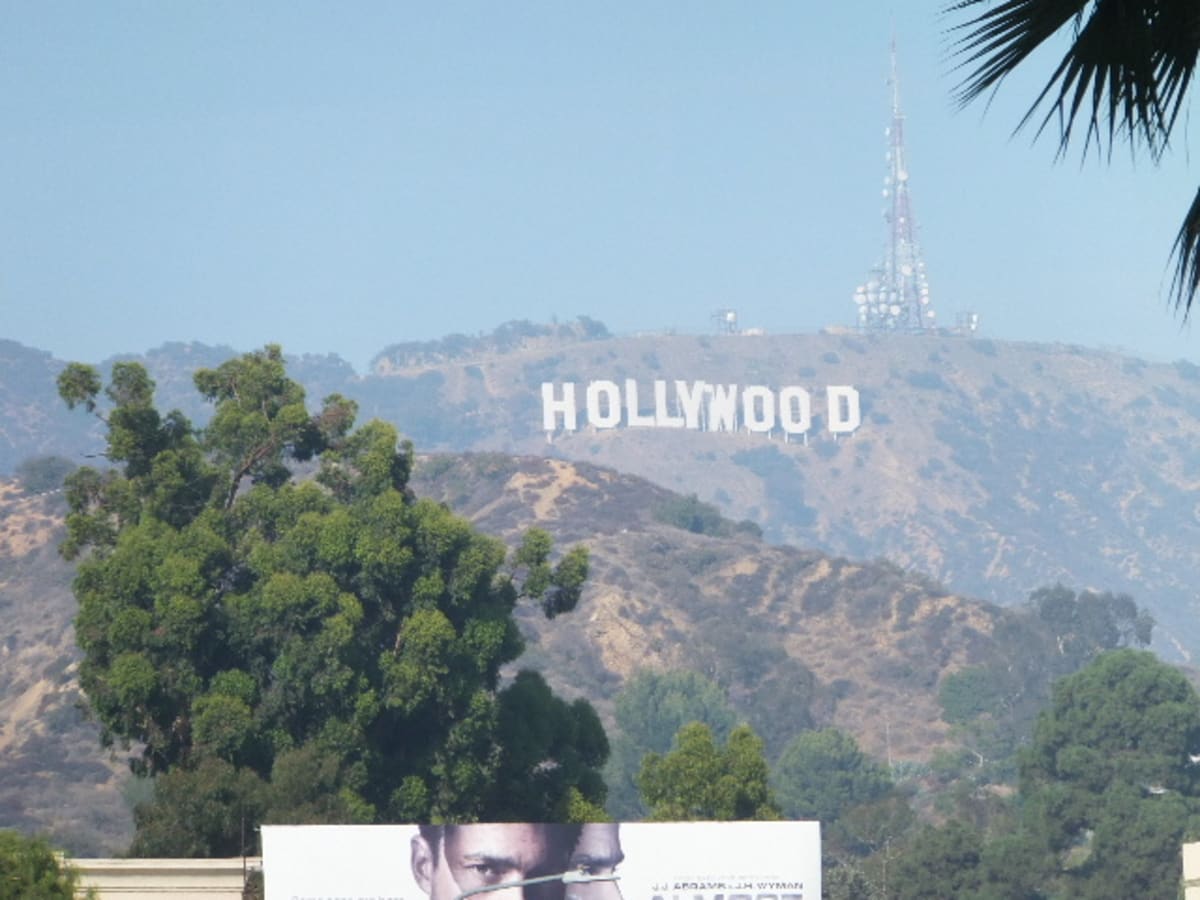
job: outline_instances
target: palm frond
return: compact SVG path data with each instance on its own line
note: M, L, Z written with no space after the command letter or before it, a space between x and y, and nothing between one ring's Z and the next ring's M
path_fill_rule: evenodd
M1073 41L1038 96L1017 126L1017 131L1029 124L1043 105L1050 104L1036 129L1039 136L1050 124L1057 124L1060 156L1065 152L1078 127L1082 125L1085 154L1094 141L1110 153L1119 136L1145 146L1156 160L1164 152L1193 74L1200 42L1200 5L1189 0L1007 0L950 29L963 35L956 40L954 54L970 72L955 91L960 106L995 88L1028 57L1054 35L1073 24ZM974 9L987 0L961 0L946 9L951 14Z
M1062 156L1081 129L1084 155L1093 145L1110 155L1118 138L1128 140L1133 148L1144 146L1156 162L1166 150L1193 79L1200 50L1200 2L1196 0L1004 0L993 5L987 0L959 0L946 7L946 14L972 16L951 28L957 67L968 72L954 93L961 107L992 91L1042 45L1065 28L1072 27L1072 42L1046 83L1017 126L1018 131L1030 124L1044 108L1035 134L1040 136L1052 123L1058 130L1057 155ZM1186 317L1200 289L1200 196L1198 192L1180 228L1173 248L1174 270L1171 293Z
M1200 289L1200 191L1198 191L1187 212L1177 234L1173 249L1175 268L1171 286L1171 293L1175 298L1176 309L1183 307L1184 319L1188 316L1192 303Z
M1193 78L1200 50L1200 5L1193 2L1178 2L1173 4L1164 4L1160 16L1154 17L1153 26L1156 34L1155 43L1160 51L1156 66L1156 75L1161 103L1167 113L1166 126L1168 135L1173 129Z
M966 31L955 42L955 55L962 58L958 67L977 65L975 69L957 88L958 102L963 106L997 86L1046 40L1072 20L1081 16L1089 0L1049 0L1043 3L1032 0L1007 0L967 21L952 27L951 32ZM987 0L961 0L945 8L947 14L970 10ZM1042 95L1049 91L1053 78Z

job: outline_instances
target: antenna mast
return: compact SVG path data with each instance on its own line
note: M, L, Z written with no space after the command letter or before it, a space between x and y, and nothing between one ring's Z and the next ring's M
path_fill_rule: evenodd
M890 142L886 158L888 165L883 191L884 206L883 215L887 225L888 239L883 261L872 270L866 283L857 287L854 295L859 327L866 331L889 332L921 332L936 328L936 315L931 305L925 266L917 239L909 191L909 176L904 145L904 116L901 110L896 59L896 47L894 36L891 42L891 65L889 81L892 97L891 125L884 131Z

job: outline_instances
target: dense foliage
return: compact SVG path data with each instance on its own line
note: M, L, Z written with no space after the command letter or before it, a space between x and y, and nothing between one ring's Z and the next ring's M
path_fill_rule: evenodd
M609 788L607 810L615 819L623 821L639 819L648 814L637 787L637 777L646 753L665 753L670 750L676 733L687 723L699 722L708 726L716 740L723 742L738 721L722 690L713 682L698 673L688 671L658 672L644 670L637 673L628 680L615 698L616 735L612 741L612 752L605 769L605 778Z
M376 421L354 430L355 404L334 394L311 414L301 387L287 377L279 347L271 346L195 374L195 386L215 406L208 428L197 432L179 412L162 414L153 406L153 383L138 363L116 363L106 389L92 368L73 363L59 377L63 398L105 418L109 469L82 468L68 478L68 533L62 552L81 559L76 580L82 684L107 737L137 744L136 771L160 777L154 803L138 810L135 850L164 854L240 853L244 825L264 820L351 821L566 817L571 800L600 804L605 790L597 773L607 754L606 738L590 705L562 703L530 672L500 690L500 667L518 657L523 645L511 612L526 597L551 617L575 607L587 570L587 550L572 549L553 567L550 537L532 530L511 557L501 542L479 533L440 504L414 498L406 488L414 456L392 426ZM297 480L296 467L309 461L316 477Z
M717 744L708 725L693 721L681 728L676 737L674 749L663 755L652 753L646 755L637 779L645 803L651 812L650 818L660 821L778 819L780 814L774 800L768 779L769 772L761 740L748 726L742 725L732 729L724 746Z
M26 494L36 494L61 489L65 478L76 466L71 461L59 456L40 456L26 459L17 465L14 475Z
M972 900L1067 897L1120 900L1136 897L1175 897L1180 883L1180 844L1200 836L1200 768L1194 761L1200 748L1200 698L1183 675L1148 652L1122 649L1102 653L1083 669L1056 682L1050 704L1039 716L1030 746L1020 754L1020 782L1011 817L992 820L986 829L960 819L924 829L907 842L893 869L888 888L877 897L951 897Z
M1032 591L1026 604L1006 612L994 627L991 658L944 677L938 691L945 721L953 725L964 750L957 761L943 757L938 764L943 770L968 769L974 781L1013 782L1017 775L1017 750L1030 740L1036 718L1049 702L1054 681L1078 671L1105 650L1149 646L1155 622L1129 595L1085 590L1077 592L1058 583Z
M1032 745L1022 759L1020 788L1031 828L1051 853L1060 854L1078 848L1078 861L1063 874L1071 892L1090 897L1169 896L1179 881L1179 847L1187 833L1195 834L1200 810L1200 768L1191 759L1200 752L1200 698L1182 674L1145 651L1122 650L1101 655L1093 664L1056 684L1051 705L1039 718Z
M77 875L71 867L63 862L49 845L40 839L27 837L11 830L0 830L0 900L73 900L76 896Z
M786 746L774 769L773 782L780 806L787 818L814 819L831 823L838 821L850 808L880 800L893 789L892 779L886 768L865 755L852 737L834 728L804 731Z
M757 539L762 538L762 529L755 523L747 519L736 523L723 517L717 506L700 501L695 493L687 495L673 495L655 508L654 517L660 522L695 533L718 537L742 536Z
M981 776L938 786L939 769L892 770L861 752L853 738L834 729L805 730L790 740L770 770L769 784L761 743L746 725L732 730L725 747L708 726L694 721L680 729L670 752L648 752L637 780L652 819L731 818L778 815L822 821L824 896L830 900L924 898L971 900L1066 897L1117 898L1174 896L1180 878L1180 843L1200 837L1200 728L1200 698L1181 673L1149 653L1123 646L1148 641L1151 621L1127 596L1090 592L1076 593L1057 586L1035 591L1028 606L1008 621L1015 631L1002 639L998 660L1015 651L1018 639L1047 658L1024 685L1006 679L998 667L974 670L944 697L949 718L977 724L1010 705L1029 718L1023 740L1007 746L1004 763L989 772L1012 771L1003 784ZM717 685L693 673L641 674L618 697L618 711L630 733L616 741L658 742L662 723L691 712L725 722L731 714ZM986 772L977 755L972 770ZM968 741L979 732L962 731Z

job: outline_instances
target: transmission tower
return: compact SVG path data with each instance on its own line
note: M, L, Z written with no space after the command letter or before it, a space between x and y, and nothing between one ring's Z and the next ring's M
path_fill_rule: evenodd
M729 308L722 308L713 313L712 318L717 334L738 334L739 332L737 313L736 310Z
M917 228L913 217L909 189L909 177L904 146L904 118L900 105L895 43L894 38L891 44L891 65L889 83L892 94L892 122L885 132L889 142L886 158L888 166L883 189L884 207L883 214L887 227L887 242L883 261L872 270L866 283L857 287L854 294L859 327L866 331L889 332L919 332L936 328L936 316L931 303L924 262L917 239Z

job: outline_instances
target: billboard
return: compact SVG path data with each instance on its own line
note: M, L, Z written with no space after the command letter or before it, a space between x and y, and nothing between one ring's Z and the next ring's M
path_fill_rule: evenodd
M603 823L584 825L512 823L485 823L455 826L380 825L376 826L262 826L265 900L575 900L819 900L821 895L820 834L818 822L688 822L684 823Z

